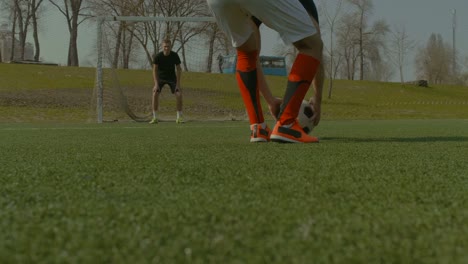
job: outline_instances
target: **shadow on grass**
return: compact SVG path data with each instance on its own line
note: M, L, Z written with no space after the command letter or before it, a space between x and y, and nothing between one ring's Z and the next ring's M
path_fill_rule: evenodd
M418 142L468 142L468 137L462 136L443 136L439 137L435 136L429 137L404 137L400 138L394 137L385 137L377 138L379 137L369 138L347 137L320 137L320 141L329 141L350 142L354 142L352 143L361 142L401 142L405 143Z

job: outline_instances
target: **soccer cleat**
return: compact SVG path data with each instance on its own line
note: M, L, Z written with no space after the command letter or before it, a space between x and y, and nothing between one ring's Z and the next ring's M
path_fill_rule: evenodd
M176 119L176 123L180 124L183 123L184 123L184 121L182 117L180 117Z
M270 137L271 141L275 142L286 143L319 143L319 138L311 136L304 132L304 131L296 120L290 127L284 126L277 122L272 132Z
M269 127L267 126L266 125L263 129L261 124L254 124L250 126L251 128L251 136L250 141L251 143L262 142L266 142L270 141L270 137L271 131Z
M158 119L157 118L153 118L149 123L150 124L157 124L158 123Z

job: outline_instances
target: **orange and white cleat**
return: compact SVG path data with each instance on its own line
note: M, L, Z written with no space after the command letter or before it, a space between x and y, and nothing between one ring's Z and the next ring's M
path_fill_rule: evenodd
M267 125L257 124L253 124L250 126L251 130L251 135L250 142L253 143L262 142L266 142L270 141L270 138L271 130ZM264 125L264 129L263 127Z
M293 124L285 126L277 122L272 132L270 137L271 141L275 142L286 143L318 143L319 141L318 137L311 136L304 132L303 128L299 124L297 120Z

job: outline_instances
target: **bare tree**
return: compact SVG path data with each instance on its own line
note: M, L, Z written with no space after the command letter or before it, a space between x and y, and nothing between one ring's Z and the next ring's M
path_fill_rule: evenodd
M13 2L13 4L11 7L11 19L12 23L11 28L11 45L10 61L12 61L15 59L16 49L16 36L15 38L16 32L16 28L18 16L18 11L15 4Z
M180 21L170 21L160 22L152 21L154 22L137 23L132 26L131 31L137 41L139 42L145 53L148 61L151 65L152 59L152 55L158 52L161 41L166 38L171 40L176 52L180 53L182 60L184 70L188 70L186 49L189 42L193 40L201 41L202 34L206 34L208 29L209 23L192 23ZM138 10L138 16L146 16L185 17L208 16L208 11L206 2L202 0L145 0Z
M13 14L12 18L13 22L12 35L12 53L13 57L16 51L14 49L16 45L14 37L16 33L16 29L18 29L19 43L20 50L19 59L23 60L25 59L26 43L30 27L32 26L34 43L35 50L34 59L35 61L39 61L40 51L40 47L38 31L38 18L39 8L44 0L14 0L9 3L11 4L10 8Z
M328 26L329 32L330 44L329 48L325 47L329 55L329 85L328 98L330 99L332 94L334 74L336 72L335 68L334 59L334 41L335 27L337 23L338 16L340 15L343 2L343 0L338 0L336 3L333 14L329 12L325 1L321 1L322 12L326 19L326 25Z
M23 61L25 57L25 51L26 41L30 24L31 16L31 6L27 0L13 0L14 7L15 11L17 24L19 32L18 33L19 38L20 58ZM13 37L14 39L14 34Z
M0 11L1 9L0 13L1 12L5 10L8 10L7 6L5 9L6 4L5 1L7 0L0 0ZM2 53L2 49L0 49L0 63L3 62L3 57L4 55ZM0 33L0 37L3 37L5 36L2 36ZM4 26L2 25L0 24L0 26ZM0 30L2 29L1 27ZM1 19L1 15L0 17ZM1 34L1 30L0 32Z
M363 57L365 58L364 63L364 71L368 73L369 76L365 79L371 80L384 81L388 81L393 73L392 69L388 63L384 62L384 55L386 48L386 35L389 30L388 24L383 20L376 20L372 25L365 33L363 40Z
M364 59L365 61L364 54L364 36L367 24L367 19L368 15L372 12L373 6L372 0L346 0L357 9L357 14L358 23L357 23L359 35L358 36L358 41L360 64L360 80L364 80Z
M70 34L69 45L68 53L67 66L79 66L79 61L77 44L78 38L78 27L87 19L91 17L88 11L89 11L86 5L86 0L49 0L49 2L57 8L65 17L67 22L68 30Z
M389 66L382 62L383 57L382 54L385 49L385 38L386 34L389 30L387 23L383 20L377 20L369 27L368 18L372 10L372 4L371 0L347 0L356 11L343 15L340 20L337 31L337 45L339 48L339 52L343 57L344 64L340 67L343 75L350 80L355 80L358 68L359 70L359 80L370 79L380 80L388 78L390 71Z
M410 39L409 35L408 35L404 26L395 27L391 34L390 45L388 45L389 61L394 64L397 68L400 76L400 81L402 85L405 83L404 72L404 68L407 63L408 52L414 48L415 44L414 40Z
M159 21L137 22L122 21L118 23L114 22L106 22L104 28L107 35L113 37L107 38L113 47L112 49L113 57L111 64L116 68L121 60L122 66L127 69L130 59L137 57L130 54L143 50L146 58L147 64L152 64L153 55L159 52L161 40L167 38L172 41L174 50L180 54L182 61L184 70L189 70L189 65L187 64L194 51L188 51L188 48L199 47L208 47L206 53L197 54L197 56L207 56L206 60L206 67L198 64L198 67L204 67L203 70L211 72L214 53L222 47L224 47L224 36L214 23L196 23L180 21ZM88 0L95 16L107 15L120 16L163 17L202 17L211 16L206 3L204 0Z
M200 23L194 24L182 22L175 22L172 27L168 28L167 37L172 38L174 43L179 42L179 48L182 58L184 70L188 71L189 69L187 63L188 61L186 51L188 43L192 41L192 40L203 41L200 37L204 35L208 35L208 38L212 38L216 39L217 33L212 31L211 35L207 32L211 29L217 30L217 28L210 27L210 23ZM208 8L205 0L179 0L175 1L161 0L157 0L162 11L168 16L188 17L189 16L209 16ZM209 56L213 56L212 52L207 55Z
M208 48L207 65L206 72L212 72L212 67L214 55L216 53L222 53L222 51L224 51L228 50L226 46L227 46L226 36L224 34L219 28L217 24L215 23L210 24L207 28L206 34L208 35Z
M337 40L338 54L343 57L343 62L344 64L340 66L341 72L341 76L349 80L354 80L356 73L356 68L357 61L359 57L359 42L356 37L359 35L358 29L358 25L359 21L355 15L351 14L346 14L341 17L337 30Z
M121 21L118 23L112 22L106 24L105 30L107 35L112 35L112 38L106 38L108 42L113 42L114 47L113 50L113 57L110 58L112 67L115 68L119 67L119 60L122 68L128 69L134 48L134 36L131 31L132 31L131 22ZM137 16L144 0L89 0L89 6L90 6L94 16Z
M416 56L415 62L419 78L428 80L430 83L437 84L445 83L450 80L450 76L452 61L452 51L450 45L445 43L441 35L433 33L429 38L427 43L425 47L420 48Z
M38 30L38 19L39 9L41 5L43 2L43 0L32 0L30 1L32 10L31 11L31 15L33 30L33 34L34 44L35 48L34 61L39 61L40 55L40 46Z

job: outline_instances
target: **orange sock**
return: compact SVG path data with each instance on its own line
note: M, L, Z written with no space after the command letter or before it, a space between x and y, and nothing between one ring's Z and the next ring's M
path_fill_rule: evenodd
M302 102L320 65L320 61L310 56L300 53L296 58L288 77L288 81L286 90L278 118L281 125L287 125L293 123L297 116Z
M246 52L241 51L237 51L237 56L236 77L241 94L242 97L249 116L250 124L263 123L264 119L260 101L257 77L257 65L258 51Z

